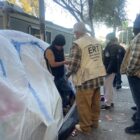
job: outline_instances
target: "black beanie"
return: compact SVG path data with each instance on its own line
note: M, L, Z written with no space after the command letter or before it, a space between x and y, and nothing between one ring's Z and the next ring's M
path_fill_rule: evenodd
M65 44L65 37L63 35L59 34L55 37L55 38L52 43L54 45L60 46L64 46Z

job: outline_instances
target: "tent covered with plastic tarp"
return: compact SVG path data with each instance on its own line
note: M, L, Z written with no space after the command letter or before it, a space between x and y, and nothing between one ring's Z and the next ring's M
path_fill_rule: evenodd
M48 44L30 35L21 32L10 30L0 30L0 43L1 41L0 48L0 140L57 140L58 131L61 126L63 121L62 108L62 102L58 92L54 84L52 75L47 71L44 58L43 57L44 50L48 47Z

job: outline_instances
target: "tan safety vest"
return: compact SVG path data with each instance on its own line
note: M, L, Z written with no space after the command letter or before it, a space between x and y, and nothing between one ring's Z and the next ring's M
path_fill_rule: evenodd
M85 35L79 39L73 42L75 43L81 48L82 52L81 64L79 69L76 74L73 75L73 80L75 85L78 86L83 85L81 84L89 80L104 76L106 75L106 73L104 65L102 61L102 51L101 46L98 41L94 38L89 36L90 35Z

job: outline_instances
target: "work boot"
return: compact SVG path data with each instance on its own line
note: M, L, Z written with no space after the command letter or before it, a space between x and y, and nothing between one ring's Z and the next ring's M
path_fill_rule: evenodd
M140 134L140 124L136 123L133 124L135 125L130 126L125 128L125 132L129 134Z

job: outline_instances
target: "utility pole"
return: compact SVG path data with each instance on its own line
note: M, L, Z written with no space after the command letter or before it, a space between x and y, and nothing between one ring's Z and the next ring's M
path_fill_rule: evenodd
M45 41L45 7L44 0L39 0L39 13L40 27L40 38Z

